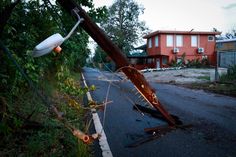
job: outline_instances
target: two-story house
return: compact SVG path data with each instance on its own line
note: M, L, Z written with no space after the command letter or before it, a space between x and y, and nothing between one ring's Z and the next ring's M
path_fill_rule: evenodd
M150 59L151 56L154 60L155 68L164 67L169 64L173 60L178 61L182 60L184 55L184 62L187 62L189 60L199 59L200 60L206 57L211 65L215 65L216 63L216 59L215 46L216 42L215 40L215 36L221 34L221 32L206 32L184 31L168 31L160 30L151 33L145 36L144 35L144 39L147 39L147 55Z

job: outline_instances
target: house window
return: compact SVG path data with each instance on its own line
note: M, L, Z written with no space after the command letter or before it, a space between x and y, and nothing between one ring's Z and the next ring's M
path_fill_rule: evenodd
M148 39L148 48L152 48L152 39L150 39L152 38Z
M214 41L214 36L208 36L208 41Z
M178 47L182 47L183 45L183 36L181 35L177 35L176 38L176 46Z
M191 37L191 46L193 47L197 47L197 37L198 36L194 35L192 36Z
M167 39L166 43L167 41L167 47L172 47L173 45L173 35L167 35L167 36L166 40Z
M155 40L155 47L158 47L159 45L158 35L157 37L156 35Z
M163 56L162 59L162 64L167 64L168 62L168 57L167 56Z

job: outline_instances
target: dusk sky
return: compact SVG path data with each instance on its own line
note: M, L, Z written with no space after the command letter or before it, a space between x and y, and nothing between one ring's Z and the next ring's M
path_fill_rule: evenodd
M146 22L147 26L153 31L160 30L189 30L193 29L196 31L211 31L213 27L224 33L233 29L236 29L236 0L154 0L135 0L145 8L144 14L142 15L140 19ZM95 6L98 7L103 5L110 6L113 2L113 0L94 0Z

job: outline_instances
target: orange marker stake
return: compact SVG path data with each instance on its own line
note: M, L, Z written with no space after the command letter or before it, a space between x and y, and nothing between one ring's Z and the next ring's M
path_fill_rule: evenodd
M85 143L89 143L90 139L90 137L82 132L83 131L78 130L74 130L73 133L73 135L80 139Z

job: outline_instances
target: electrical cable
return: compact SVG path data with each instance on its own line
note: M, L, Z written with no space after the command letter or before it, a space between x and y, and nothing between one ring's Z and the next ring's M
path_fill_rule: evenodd
M111 80L107 82L109 82L109 84L107 90L106 96L104 104L104 108L103 117L102 123L103 129L101 131L101 134L103 130L104 132L104 128L106 119L106 115L107 107L108 99L110 91L111 84L112 86L112 83L114 87L114 84L112 82L113 79L115 75L115 73L120 71L125 68L132 68L134 67L124 66L126 67L122 67L118 69L114 72L111 73L113 74ZM133 105L142 116L146 116L145 115L132 100L127 96L126 95L126 99L132 103ZM109 80L108 77L107 80ZM106 77L105 74L104 76ZM120 87L119 89L121 89Z
M124 68L128 68L126 67L133 68L133 67L128 66L122 67L118 69L114 72L107 66L106 65L101 56L101 52L97 52L99 53L99 56L103 65L113 74L111 80L110 80L99 70L98 72L104 77L108 80L109 84L107 88L107 91L105 100L104 105L104 110L102 124L104 129L106 117L106 109L108 101L109 94L110 90L110 86L112 85L118 88L117 85L114 84L113 81L112 81L115 75L122 80L123 80L122 77L121 77L117 74L115 73L120 71ZM126 95L124 95L127 100L133 104L133 105L142 116L146 116L145 115L137 106L135 102ZM94 65L92 66L95 68L97 68ZM104 130L101 130L101 134L102 132ZM120 86L119 89L121 89Z

